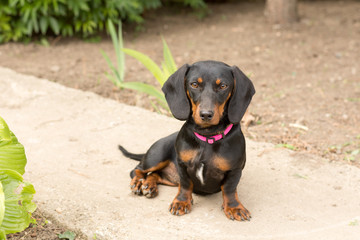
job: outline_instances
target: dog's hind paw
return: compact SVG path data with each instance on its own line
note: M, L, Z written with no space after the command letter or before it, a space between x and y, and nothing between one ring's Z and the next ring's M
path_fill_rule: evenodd
M141 192L142 186L142 184L144 180L143 178L140 178L136 176L131 180L130 185L131 191L136 195L142 195L142 190Z
M143 183L141 187L142 194L146 197L148 198L152 198L157 196L158 194L158 189L156 181L152 181L152 179L147 178Z

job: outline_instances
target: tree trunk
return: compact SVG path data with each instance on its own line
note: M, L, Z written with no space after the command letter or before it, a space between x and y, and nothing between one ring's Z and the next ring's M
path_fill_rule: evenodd
M285 24L292 23L298 20L297 5L297 0L267 0L266 5L265 14L268 19L270 23L277 24Z

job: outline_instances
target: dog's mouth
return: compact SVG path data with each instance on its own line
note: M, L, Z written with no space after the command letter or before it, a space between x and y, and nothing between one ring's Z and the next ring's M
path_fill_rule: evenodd
M218 125L220 121L220 115L218 109L215 108L214 110L202 110L202 109L198 107L193 113L193 118L195 122L199 127L203 128L207 128L209 127Z
M201 128L208 128L216 125L218 124L212 124L205 122L200 122L200 123L195 121L196 124Z

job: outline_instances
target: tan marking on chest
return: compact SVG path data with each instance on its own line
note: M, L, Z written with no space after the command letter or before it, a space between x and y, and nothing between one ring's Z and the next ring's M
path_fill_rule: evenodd
M220 156L215 156L213 159L213 164L219 169L223 171L227 171L231 169L230 168L229 160L226 159Z
M194 159L196 156L198 152L197 150L183 150L185 151L181 151L179 154L180 159L185 162L188 162Z

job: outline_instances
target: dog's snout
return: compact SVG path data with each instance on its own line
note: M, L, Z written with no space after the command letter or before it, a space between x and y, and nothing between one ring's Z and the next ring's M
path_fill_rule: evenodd
M209 110L205 111L200 111L200 118L204 121L209 121L213 118L214 114L214 112L212 111L208 111Z

